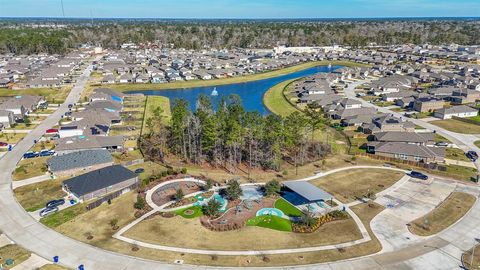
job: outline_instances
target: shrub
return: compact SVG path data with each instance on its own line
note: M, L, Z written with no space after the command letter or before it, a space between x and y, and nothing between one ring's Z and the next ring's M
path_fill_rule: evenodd
M143 210L145 208L146 204L145 199L140 195L137 196L137 201L135 202L134 207L135 208L139 210Z
M234 180L230 180L226 189L225 188L225 192L227 199L231 200L235 200L242 196L243 192L238 181Z
M181 174L186 174L187 172L187 168L182 168L181 170Z
M266 183L264 188L265 190L265 194L268 196L276 195L280 193L281 187L280 183L276 180L275 179Z
M213 217L218 215L221 207L221 203L214 199L211 199L207 204L203 205L202 210L203 213L208 216Z

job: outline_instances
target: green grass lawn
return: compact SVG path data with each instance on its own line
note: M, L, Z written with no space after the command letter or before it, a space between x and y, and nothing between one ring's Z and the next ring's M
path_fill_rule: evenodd
M283 198L281 198L276 201L275 202L274 207L280 210L286 215L292 217L298 217L303 215L302 211L295 207Z
M292 226L290 221L286 219L280 217L274 216L265 215L263 216L258 216L247 221L246 225L249 226L256 226L271 229L280 231L291 232L292 230Z
M143 119L142 130L142 134L146 132L147 132L146 127L146 123L147 119L151 117L153 113L153 112L157 107L161 107L163 111L163 114L162 114L165 125L169 122L171 117L170 102L169 98L161 96L147 96L147 98L145 106L145 111Z
M456 148L446 148L445 154L445 158L450 159L462 161L470 161L470 159L468 159L462 149Z
M54 199L58 199L62 198L66 195L61 187L62 180L57 179L53 180L49 180L38 183L28 185L17 188L14 191L17 200L25 210L29 212L38 210L44 207L47 202Z
M291 104L286 98L283 92L286 87L295 80L288 80L276 85L271 88L265 93L263 97L263 101L266 107L273 113L282 116L287 116L296 111L299 110Z
M70 85L62 88L32 88L15 90L7 89L2 89L0 92L0 96L6 97L7 96L31 95L44 96L48 102L53 103L63 103L71 89Z
M202 208L199 206L191 206L191 207L180 209L175 211L175 214L184 217L182 218L187 218L189 219L199 217L203 215ZM193 212L193 214L189 215L188 216L185 212L188 210L192 210Z
M478 115L476 116L467 118L467 119L472 120L476 122L480 123L480 116Z
M149 83L145 84L112 84L107 87L121 91L144 90L160 90L167 89L186 88L199 87L214 86L253 81L271 78L280 76L303 70L309 68L317 66L327 65L329 64L343 66L369 66L364 64L347 61L314 61L297 65L266 72L243 76L232 77L228 78L208 80L203 80L181 81L169 83L157 84L153 84Z
M76 205L75 205L55 213L40 219L40 222L45 225L51 228L54 228L59 226L64 223L65 223L86 212L88 212L87 211L84 204L78 204Z

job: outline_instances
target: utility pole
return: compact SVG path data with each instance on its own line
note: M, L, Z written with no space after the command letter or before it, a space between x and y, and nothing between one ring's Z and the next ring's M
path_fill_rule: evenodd
M61 3L62 15L65 20L65 16L64 7L63 0L61 0Z

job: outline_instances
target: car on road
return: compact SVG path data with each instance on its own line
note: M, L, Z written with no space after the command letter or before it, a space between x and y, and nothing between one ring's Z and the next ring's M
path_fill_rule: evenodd
M24 153L23 158L28 159L28 158L32 158L39 157L39 153L37 152L30 152L32 151Z
M52 207L50 208L46 208L40 211L40 214L39 212L40 217L44 217L54 213L58 211L59 210L58 207Z
M446 147L450 144L447 142L438 142L434 144L437 146L444 147Z
M46 208L52 208L57 207L61 205L65 204L65 200L63 199L59 199L55 200L52 200L48 202L47 201Z
M475 162L478 158L478 154L474 151L469 151L464 154L473 162Z
M137 175L138 174L143 173L145 171L144 168L139 168L134 171Z
M420 179L423 180L428 180L428 176L420 172L415 171L411 171L409 175L414 178Z

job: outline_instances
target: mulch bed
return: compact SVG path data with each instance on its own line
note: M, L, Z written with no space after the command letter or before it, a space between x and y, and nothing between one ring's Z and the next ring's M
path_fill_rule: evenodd
M165 204L175 199L174 196L178 188L182 190L185 196L202 190L202 186L196 183L190 182L181 182L179 183L172 184L168 186L161 187L162 191L157 190L153 192L152 196L152 200L156 205L160 206ZM180 201L178 206L180 206L191 203L190 198L187 198Z

